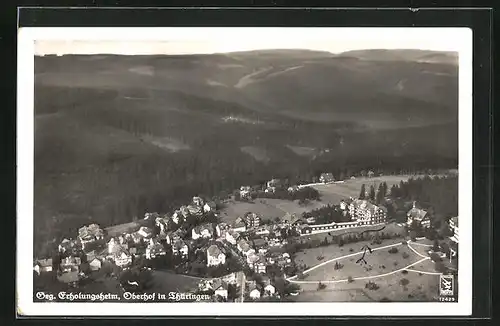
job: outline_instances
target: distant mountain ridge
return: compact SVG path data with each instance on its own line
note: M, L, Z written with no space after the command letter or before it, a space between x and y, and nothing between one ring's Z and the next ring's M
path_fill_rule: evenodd
M413 49L399 49L395 50L379 49L368 49L366 50L355 50L343 52L337 55L340 56L353 57L358 59L378 61L411 61L433 63L458 64L458 52L446 51L417 50Z
M106 225L129 222L133 216L141 216L146 211L166 212L197 194L211 195L246 184L255 184L276 176L310 179L315 173L330 171L346 175L367 168L399 171L403 168L456 167L458 148L458 65L447 62L448 54L420 51L357 51L340 54L298 50L270 50L208 55L144 56L91 55L40 56L35 58L35 208L36 245L43 243L91 220Z

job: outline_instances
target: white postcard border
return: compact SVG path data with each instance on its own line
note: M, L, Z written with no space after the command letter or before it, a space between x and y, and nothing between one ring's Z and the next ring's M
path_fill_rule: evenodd
M311 28L294 28L294 33L299 30L305 35L325 36L334 31L345 33L366 33L376 29L378 35L390 36L394 33L403 33L409 37L414 33L429 33L430 38L434 32L447 33L456 40L459 54L459 199L460 231L459 288L458 302L367 303L356 302L314 303L254 303L250 304L232 303L156 303L152 304L132 303L33 303L33 239L34 225L33 221L34 161L34 40L154 40L195 38L208 33L221 33L225 35L247 33L245 37L265 36L274 33L283 33L284 28L186 28L182 27L158 28L19 28L18 34L17 155L17 238L16 293L17 313L21 316L211 316L397 316L464 316L472 314L472 159L472 30L468 28L339 28L333 27ZM292 28L286 28L287 34Z

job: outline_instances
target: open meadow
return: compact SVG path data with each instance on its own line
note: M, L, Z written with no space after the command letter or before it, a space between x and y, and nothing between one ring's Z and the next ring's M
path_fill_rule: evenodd
M408 274L397 273L387 276L371 279L379 288L371 290L364 287L368 281L359 280L355 280L351 283L345 282L341 283L327 284L324 289L318 290L318 284L300 284L303 291L296 297L296 301L305 302L359 302L400 301L437 301L439 276L409 272ZM407 283L403 279L407 280Z
M384 176L370 177L372 178L364 177L358 177L355 179L348 179L342 182L338 182L326 184L316 184L311 186L319 191L321 196L322 202L327 203L338 204L343 199L347 199L351 197L357 198L360 193L361 187L364 183L368 190L372 184L377 190L381 182L386 182L389 190L394 185L407 180L412 177L415 178L422 177L425 175L382 175Z
M411 177L416 178L420 176L416 175L385 175L371 178L365 177L361 177L354 179L350 179L340 182L325 184L317 184L309 185L321 193L320 201L313 200L304 205L300 205L298 201L293 201L280 199L264 198L258 198L250 202L238 201L230 200L225 202L225 207L221 212L221 221L230 223L247 212L254 212L260 215L264 219L275 219L276 217L289 219L294 214L299 216L305 212L309 212L327 205L338 205L341 200L351 197L358 198L363 183L369 190L369 186L373 185L377 189L380 183L386 182L389 189L394 185L407 180Z
M366 264L357 262L363 253L360 249L361 242L357 244L353 251L342 248L344 250L317 262L305 271L303 279L297 278L290 280L299 284L303 290L296 301L423 301L436 300L439 274L434 268L434 264L428 256L422 254L414 248L421 244L410 242L406 245L397 242L392 245L383 244L373 248L372 253L367 252L365 256ZM321 290L318 286L320 282L325 286ZM311 252L303 258L312 256ZM365 287L370 281L371 287ZM335 268L337 261L339 265Z

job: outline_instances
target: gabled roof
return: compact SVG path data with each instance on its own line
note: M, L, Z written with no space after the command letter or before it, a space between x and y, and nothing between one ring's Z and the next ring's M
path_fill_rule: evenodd
M193 230L197 233L200 233L206 230L207 231L211 234L213 234L213 228L212 224L208 223L207 223L196 226Z
M373 204L367 200L356 199L352 201L350 205L352 205L357 208L369 211L373 213L380 209L384 211L388 211L387 210L386 208L382 206L378 206Z
M81 259L79 257L69 256L61 260L61 265L80 265L81 263Z
M240 234L237 232L231 229L227 232L227 233L232 236L235 240L239 238Z
M238 242L239 247L240 245L241 250L245 251L245 252L251 249L250 246L246 240L242 239Z
M233 223L233 227L238 227L245 226L245 224L242 218L240 217L238 217Z
M174 249L179 250L186 246L187 246L185 242L182 240L181 239L174 241L174 242L172 246Z
M425 218L427 214L427 213L425 210L413 207L409 212L408 210L407 216L412 218L415 219L421 220Z
M251 263L255 263L261 260L261 257L255 254L252 254L247 257L247 261Z
M218 246L214 244L215 245L211 245L207 250L207 252L210 256L214 256L216 257L223 253L222 252Z

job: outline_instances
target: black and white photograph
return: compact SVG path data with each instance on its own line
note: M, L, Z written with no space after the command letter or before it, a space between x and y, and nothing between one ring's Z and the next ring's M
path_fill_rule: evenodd
M18 207L18 312L41 315L123 314L128 315L456 315L471 314L472 289L472 31L465 28L215 28L22 28L19 35L18 194L23 198Z

